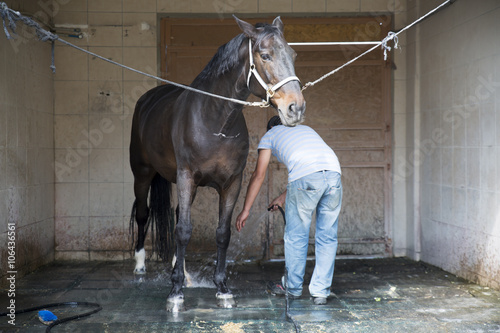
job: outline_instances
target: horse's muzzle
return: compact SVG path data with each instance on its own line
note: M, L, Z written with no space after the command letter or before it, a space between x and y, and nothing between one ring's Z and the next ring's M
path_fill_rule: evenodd
M287 126L296 126L304 121L306 105L305 101L302 101L302 103L293 102L289 104L286 110L279 109L279 112L282 117L282 123Z
M298 119L302 119L305 113L306 105L305 101L299 105L298 104L294 102L290 104L288 108L288 112L290 117L294 117Z

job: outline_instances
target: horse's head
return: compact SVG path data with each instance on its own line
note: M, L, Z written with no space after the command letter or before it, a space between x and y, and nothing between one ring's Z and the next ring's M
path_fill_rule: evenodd
M283 23L278 16L271 25L267 24L258 24L254 26L235 17L238 24L246 36L249 37L248 51L249 57L249 70L247 76L247 86L253 94L267 101L277 109L282 122L285 126L294 126L299 124L304 121L305 108L306 104L301 89L300 81L295 75L294 64L296 53L288 44L284 38L283 33Z

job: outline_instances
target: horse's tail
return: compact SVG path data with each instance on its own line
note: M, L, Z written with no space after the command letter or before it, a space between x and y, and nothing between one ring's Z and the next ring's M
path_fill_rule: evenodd
M151 184L150 193L149 221L152 226L152 233L153 247L161 259L169 260L173 254L174 242L174 236L175 224L174 211L171 204L171 183L157 173Z

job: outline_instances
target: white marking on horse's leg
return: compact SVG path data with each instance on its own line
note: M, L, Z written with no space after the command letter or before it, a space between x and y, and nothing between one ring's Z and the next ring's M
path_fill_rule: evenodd
M171 297L172 298L167 298L166 307L167 312L171 312L176 313L185 311L186 309L184 305L184 298L181 294L181 296Z
M146 272L145 261L146 255L145 250L144 248L140 250L135 252L136 265L134 270L134 274L145 274Z
M186 271L186 267L185 262L184 260L184 266L185 282L185 286L188 287L188 288L193 286L192 278L190 274ZM175 253L172 260L172 267L175 267L176 259L177 259Z
M187 288L189 288L193 286L193 283L191 275L185 270L187 269L184 269L185 277L185 284Z

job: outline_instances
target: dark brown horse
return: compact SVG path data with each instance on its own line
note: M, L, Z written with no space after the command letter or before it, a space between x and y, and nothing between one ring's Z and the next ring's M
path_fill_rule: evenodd
M219 195L219 223L216 231L217 261L214 276L218 299L228 299L232 297L226 283L226 253L230 239L230 227L233 210L239 194L249 147L248 131L242 111L243 105L208 96L171 85L162 85L148 91L137 102L133 119L130 149L130 162L134 177L135 198L131 224L135 215L138 227L138 236L135 248L136 265L134 273L145 274L145 261L144 240L150 222L156 225L156 250L163 259L168 259L171 254L169 250L175 236L177 259L171 277L173 286L167 300L167 310L174 311L182 308L185 252L192 233L191 208L198 186L210 186L216 189ZM279 17L270 24L259 24L255 26L235 18L243 32L221 47L210 62L192 83L190 87L240 100L246 100L251 93L268 101L278 111L283 123L292 126L303 121L305 105L299 82L294 71L295 52L289 46L283 36L283 24ZM173 213L170 202L170 183L176 183L178 196L177 223L173 223ZM148 191L150 196L148 209Z

